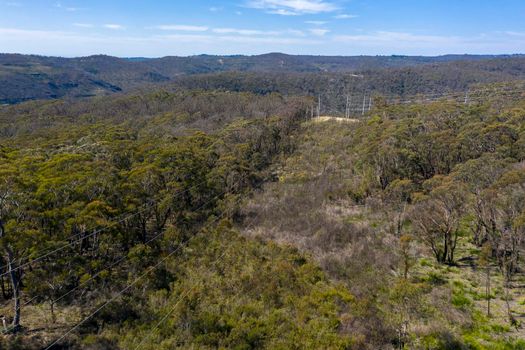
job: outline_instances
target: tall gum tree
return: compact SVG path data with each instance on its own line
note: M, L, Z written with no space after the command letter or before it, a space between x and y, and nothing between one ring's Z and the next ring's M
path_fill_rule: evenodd
M29 242L25 239L28 227L26 226L27 212L24 207L24 197L22 189L23 185L22 178L18 172L16 167L6 162L0 171L0 214L0 250L5 262L0 272L1 273L8 276L11 284L12 293L12 297L14 301L14 312L13 319L10 331L16 332L20 329L21 315L20 288L23 271L20 267L21 257L28 248L27 243Z

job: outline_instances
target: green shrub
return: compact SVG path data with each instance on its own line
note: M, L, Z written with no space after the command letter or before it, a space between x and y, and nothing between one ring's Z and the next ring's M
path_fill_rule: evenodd
M471 307L473 303L472 302L465 294L463 290L454 290L453 293L451 302L455 307L461 310L466 310Z

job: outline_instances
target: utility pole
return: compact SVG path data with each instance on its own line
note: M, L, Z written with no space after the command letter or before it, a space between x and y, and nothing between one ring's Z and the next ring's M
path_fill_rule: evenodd
M345 118L348 118L348 94L346 97L345 113Z
M350 118L350 97L351 96L347 95L346 104L346 109L345 116L347 119Z
M469 96L469 91L467 90L465 94L465 98L464 103L466 105L468 104Z
M371 109L372 103L372 98L370 95L369 100L368 111L372 110Z
M320 117L321 103L321 97L319 94L318 98L318 102L317 115L318 119Z
M363 97L363 102L362 111L362 115L366 114L365 113L366 101L366 92Z

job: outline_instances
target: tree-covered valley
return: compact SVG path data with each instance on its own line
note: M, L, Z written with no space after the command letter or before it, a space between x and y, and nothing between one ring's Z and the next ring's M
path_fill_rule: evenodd
M341 94L381 93L402 96L424 93L441 93L467 90L472 84L525 80L525 55L448 55L431 57L421 56L311 56L273 53L263 55L247 56L238 55L228 56L201 55L186 57L166 57L153 59L135 58L121 58L102 55L74 58L53 57L13 54L0 54L0 104L11 104L40 99L77 98L118 94L159 89L216 89L228 91L247 91L260 94L278 92L284 95L320 96L336 106Z
M333 72L224 72L181 76L175 81L102 96L39 99L0 107L0 283L1 349L525 349L525 261L525 95L521 57L501 58L488 57L467 62L455 60L369 66L365 84L333 67ZM337 111L344 110L344 94L374 91L366 111L350 118L314 118L319 95ZM443 96L426 102L394 103L386 96L451 91L462 93L474 85L477 92L460 101Z

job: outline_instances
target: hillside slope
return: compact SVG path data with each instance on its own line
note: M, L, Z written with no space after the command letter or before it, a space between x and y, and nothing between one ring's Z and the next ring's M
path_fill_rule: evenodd
M21 303L21 327L1 337L1 348L41 349L54 343L57 349L168 349L177 348L316 349L524 349L523 334L524 310L525 176L524 95L511 98L494 93L502 86L486 86L486 99L468 104L443 101L428 104L378 105L357 122L308 121L310 99L218 91L156 91L141 95L106 96L77 101L36 101L3 108L0 113L0 210L3 225L0 249L11 252L0 257L0 273L5 276L14 263L21 281L17 295L9 279L0 279L3 301L0 312L12 322L17 298Z
M427 105L389 106L375 109L362 122L340 123L327 119L323 122L305 122L296 140L297 150L275 167L280 181L265 184L264 190L256 195L245 209L245 213L258 216L254 225L242 231L247 237L296 246L315 260L332 279L345 285L361 307L362 314L356 315L342 327L365 336L362 347L387 349L401 340L407 349L523 349L525 313L523 286L525 280L523 254L525 234L522 218L525 211L524 130L525 106L523 96L498 101L488 97L484 102L467 106L450 102L439 102Z
M17 103L28 100L68 97L73 98L111 94L143 87L164 85L170 82L185 88L189 81L180 77L207 74L203 79L211 81L213 85L237 90L254 91L246 80L246 75L240 75L239 85L235 88L229 85L228 75L213 75L226 72L251 72L261 84L259 90L286 93L286 89L280 81L270 87L262 81L270 74L269 79L302 80L304 84L293 88L304 94L320 90L319 82L324 85L333 79L351 81L355 90L405 94L414 92L418 86L426 85L425 91L463 89L470 84L478 82L490 82L524 78L525 57L519 56L467 56L413 57L408 56L348 57L296 56L280 54L271 54L256 56L215 56L167 57L156 59L125 59L101 55L78 58L66 58L0 54L0 103ZM326 73L331 79L312 80L314 74Z

